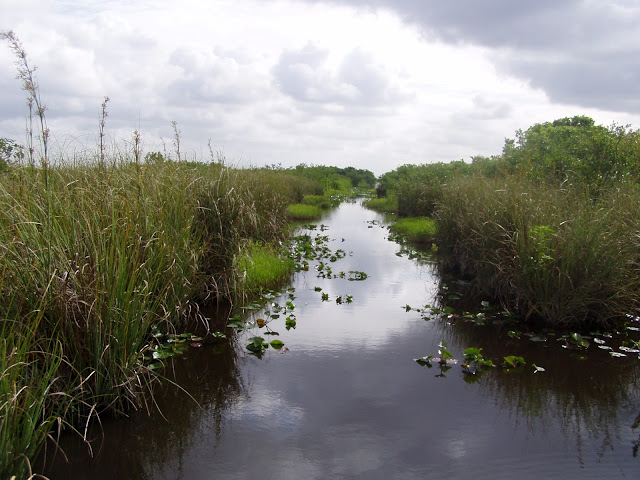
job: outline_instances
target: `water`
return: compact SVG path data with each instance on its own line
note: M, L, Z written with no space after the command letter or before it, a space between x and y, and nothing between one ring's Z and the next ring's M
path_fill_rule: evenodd
M247 338L264 332L264 328L243 332L234 344L220 350L205 346L173 362L174 379L194 397L190 398L177 388L165 388L156 398L164 416L140 414L124 420L108 421L94 433L95 461L87 457L86 448L68 439L64 443L72 464L57 461L48 473L50 478L233 479L298 479L587 478L639 478L640 460L635 455L640 432L632 427L640 411L637 358L614 358L592 345L586 352L569 352L551 340L543 344L511 339L499 328L443 319L424 320L420 313L403 309L406 304L416 307L434 303L440 282L432 265L396 255L401 247L388 240L383 217L354 203L345 203L322 221L329 229L318 233L331 237L330 248L346 250L348 256L330 265L334 273L364 270L369 277L363 281L318 278L313 268L294 277L297 329L286 332L283 317L269 324L289 350L281 354L270 348L260 360L244 349ZM413 359L437 352L442 339L458 360L466 347L482 347L485 356L497 362L509 354L524 356L528 366L523 372L490 371L479 377L466 377L459 363L444 373L437 364L431 369L418 365ZM532 374L532 363L545 367L544 373ZM353 303L336 303L335 298L353 296ZM288 296L273 300L284 305ZM329 294L329 301L322 301L322 293Z

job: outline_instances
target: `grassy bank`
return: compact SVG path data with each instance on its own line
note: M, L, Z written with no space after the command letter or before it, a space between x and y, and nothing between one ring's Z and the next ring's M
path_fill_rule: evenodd
M398 213L398 198L393 194L389 194L391 195L380 198L371 198L363 202L364 206L373 210L383 213Z
M419 243L426 244L432 242L436 235L436 224L434 220L426 217L405 217L398 220L389 226L391 232L404 238L413 243Z
M616 328L627 320L627 315L636 316L640 313L640 243L638 237L640 190L640 132L626 128L597 126L588 117L572 117L536 125L517 133L517 140L507 139L502 154L491 157L473 157L473 161L403 166L384 175L379 181L377 202L384 204L384 199L397 199L398 216L432 216L437 224L436 242L442 266L472 282L473 290L480 300L489 299L534 324L583 330Z
M149 334L152 326L171 332L187 319L197 317L198 306L217 298L239 295L238 289L254 289L262 280L241 281L248 271L239 260L247 245L267 244L285 237L287 205L316 190L314 182L286 171L233 170L222 166L166 162L159 164L126 163L115 167L9 167L0 176L0 280L2 335L0 340L2 379L0 386L0 475L26 475L45 438L55 424L78 427L102 412L120 413L135 408L148 408L145 392L155 376L147 369L145 357L154 341Z
M239 275L238 282L239 280L238 290L246 293L249 295L258 295L266 289L273 289L286 282L294 272L295 268L295 263L293 259L282 255L282 253L278 248L271 244L266 244L250 242L243 251L237 258L236 262Z
M537 184L512 178L501 180L478 178L466 178L454 181L442 195L437 212L438 230L436 238L445 268L473 280L478 295L498 299L510 309L529 321L555 326L587 329L612 328L626 319L626 314L636 315L640 306L640 274L637 261L640 250L638 235L640 191L636 185L626 183L601 193L595 198L582 187L562 188Z

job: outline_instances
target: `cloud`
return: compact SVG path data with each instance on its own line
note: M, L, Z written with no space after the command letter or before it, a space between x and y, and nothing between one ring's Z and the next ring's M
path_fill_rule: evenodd
M317 104L368 107L373 108L401 100L402 96L392 85L389 72L376 62L373 56L358 48L352 50L342 58L338 65L332 65L329 50L320 48L312 43L307 43L303 48L284 50L272 71L275 83L282 93L299 102ZM342 109L333 109L334 114Z
M554 102L626 112L640 113L640 83L638 79L639 68L636 59L640 57L640 4L634 0L606 2L587 0L516 2L508 0L429 2L417 0L334 0L332 3L368 8L382 8L396 12L405 22L418 26L426 37L457 45L468 44L484 47L492 51L497 65L503 72L524 79L534 87L543 89Z
M171 122L175 120L182 134L182 149L193 157L208 158L207 139L235 165L319 163L369 168L380 174L402 164L441 161L500 153L504 137L535 122L579 114L591 115L599 123L640 123L638 85L638 11L631 2L538 2L476 1L428 2L404 0L195 0L85 1L5 0L9 6L0 20L0 30L14 29L37 70L51 131L64 146L85 140L94 151L101 103L109 95L107 137L130 142L134 128L142 132L146 151L163 149L161 138L170 147L173 134ZM0 44L0 137L24 138L26 106L9 49ZM69 134L73 142L60 137Z
M232 56L219 55L212 49L205 49L199 50L182 46L173 50L168 59L168 65L173 71L171 75L173 79L165 87L166 97L170 104L180 106L193 105L199 107L209 104L235 105L257 101L265 91L263 86L268 80L256 78L257 72L249 65L243 65Z

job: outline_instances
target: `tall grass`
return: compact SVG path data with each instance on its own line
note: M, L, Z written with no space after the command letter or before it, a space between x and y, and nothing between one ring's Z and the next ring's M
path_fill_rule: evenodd
M243 250L243 253L237 257L236 263L236 267L240 273L239 278L240 285L239 291L245 292L250 295L258 294L265 289L273 289L280 285L292 276L295 269L295 262L290 258L284 255L273 245L254 242L249 242Z
M219 165L210 166L169 162L153 165L130 163L114 166L112 161L97 166L32 168L13 166L0 176L0 321L0 365L3 375L0 385L0 448L5 453L0 466L0 475L24 474L54 422L76 427L103 412L121 413L133 408L148 408L146 393L154 377L145 367L144 355L150 344L150 329L154 324L167 331L179 327L182 321L197 315L199 304L238 294L232 290L243 285L234 279L240 275L235 259L248 241L273 241L285 236L286 206L309 192L310 181L271 172L233 170Z
M411 242L424 244L432 242L436 234L437 227L435 221L427 217L407 217L399 219L389 226L391 232L402 236Z
M499 299L506 307L522 315L525 319L555 326L586 328L593 327L612 327L628 314L635 314L640 306L640 274L639 263L640 241L638 237L640 190L636 184L622 183L595 193L587 187L544 185L511 177L493 181L482 177L462 177L451 182L443 192L436 211L438 230L436 238L445 267L473 279L479 294Z

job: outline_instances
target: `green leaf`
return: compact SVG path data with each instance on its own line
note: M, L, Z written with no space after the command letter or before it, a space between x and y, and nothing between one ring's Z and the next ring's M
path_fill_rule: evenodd
M153 360L154 359L164 359L169 358L175 355L175 353L167 350L155 350L152 355Z
M270 342L270 344L274 349L281 349L284 345L285 344L281 341L277 339L274 340Z
M533 364L534 373L546 372L545 368L538 366L535 364Z
M453 354L449 351L445 349L441 349L440 351L439 349L439 353L443 359L448 359L453 358Z
M503 365L507 368L515 368L519 366L525 365L526 363L523 357L510 355L512 356L508 356L504 357L504 363Z
M248 339L249 343L245 347L250 351L255 352L260 352L269 346L265 343L263 337L256 336Z

